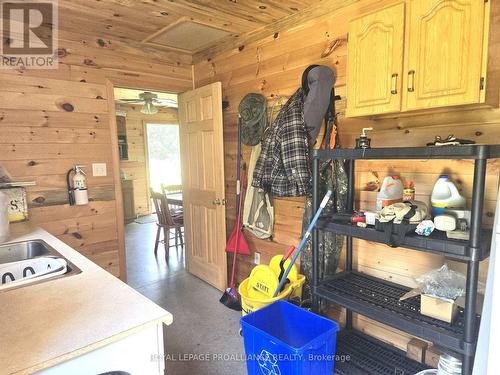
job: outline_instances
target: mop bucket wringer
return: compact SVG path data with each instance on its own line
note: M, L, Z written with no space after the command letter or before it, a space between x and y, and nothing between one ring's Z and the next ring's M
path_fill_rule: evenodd
M301 298L303 285L305 281L305 275L299 274L296 280L287 284L281 293L280 293L275 297L269 297L263 294L257 297L256 295L249 296L249 282L250 278L246 278L239 286L238 291L241 297L242 315L243 316L258 310L279 300L289 300L293 298Z

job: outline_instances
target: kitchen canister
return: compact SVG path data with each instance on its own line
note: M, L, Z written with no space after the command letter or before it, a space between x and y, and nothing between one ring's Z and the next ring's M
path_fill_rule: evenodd
M8 239L9 235L9 225L8 202L8 196L0 190L0 243L4 242Z

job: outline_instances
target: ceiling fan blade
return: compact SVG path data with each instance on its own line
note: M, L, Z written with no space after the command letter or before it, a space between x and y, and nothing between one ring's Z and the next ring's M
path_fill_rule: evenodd
M129 103L127 104L135 103L140 104L138 103L143 103L144 101L140 99L116 99L117 102L124 103Z
M163 99L159 98L161 99L154 99L153 102L154 104L162 106L166 106L170 107L177 108L178 106L177 102L171 99Z

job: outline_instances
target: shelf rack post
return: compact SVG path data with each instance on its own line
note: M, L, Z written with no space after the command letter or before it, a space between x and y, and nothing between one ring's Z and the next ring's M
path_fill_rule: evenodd
M354 180L355 176L355 160L350 158L347 162L348 190L347 195L347 203L346 208L348 212L353 212L354 208L355 190ZM346 271L352 271L353 255L353 240L352 236L346 236L346 263L345 265ZM350 309L346 309L346 328L351 330L352 326L352 312Z
M462 375L468 375L472 374L476 340L477 342L476 311L476 302L478 281L479 269L479 255L481 239L482 216L487 162L486 158L477 158L474 164L474 175L471 214L470 232L469 245L470 259L467 264L467 279L464 316L465 320L464 325L464 338L465 351L462 370Z
M316 290L319 284L319 252L318 229L314 228L312 234L312 242L311 246L312 258L312 281L311 290L313 311L319 312L319 299L316 294ZM312 168L312 211L313 213L317 211L319 207L319 186L320 164L320 160L317 151L313 151Z

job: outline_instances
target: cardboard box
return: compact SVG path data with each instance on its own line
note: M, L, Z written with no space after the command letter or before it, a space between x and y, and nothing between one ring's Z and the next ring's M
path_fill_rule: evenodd
M458 312L458 305L455 301L444 299L437 297L424 294L421 294L421 303L420 310L421 314L450 323L453 322Z
M464 307L465 303L465 297L459 297L454 301L433 296L425 294L423 294L419 288L415 288L400 297L400 301L420 295L421 296L420 311L421 314L450 323L452 323L457 314L459 307Z

